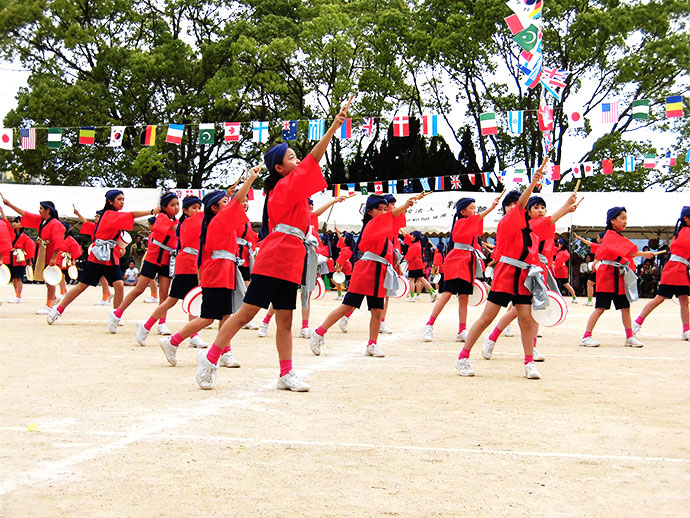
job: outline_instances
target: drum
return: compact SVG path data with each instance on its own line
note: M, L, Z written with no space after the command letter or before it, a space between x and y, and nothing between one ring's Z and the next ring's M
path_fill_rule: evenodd
M468 305L473 306L478 306L482 304L487 300L488 294L488 290L486 284L478 279L474 279L473 288L473 293L469 295L468 300Z
M11 280L11 273L9 268L4 264L3 263L0 267L0 286L4 286L9 284Z
M547 327L552 327L560 325L565 319L568 312L568 308L566 303L562 296L556 292L547 289L547 294L549 298L549 307L543 310L533 310L532 313L533 317L538 324Z
M202 300L202 288L198 286L188 292L188 293L183 300L182 307L183 312L192 316L199 317L201 308Z
M342 272L337 272L333 273L332 278L333 282L337 284L341 284L345 282L346 278L346 275Z
M404 298L409 294L410 290L410 284L408 279L402 275L398 275L399 286L394 298Z
M75 264L71 265L70 265L68 269L68 274L71 280L77 280L78 276L78 270Z
M320 300L324 298L326 293L326 290L324 281L321 277L317 277L316 281L316 285L313 294L313 300Z
M123 249L127 247L132 241L132 237L131 236L128 232L123 230L124 231L121 231L120 235L116 241L118 247L119 247Z
M441 279L441 274L437 274L430 276L429 281L430 283L434 284L438 283Z
M62 270L56 265L46 267L43 272L43 278L45 283L50 285L55 286L59 285L63 278Z

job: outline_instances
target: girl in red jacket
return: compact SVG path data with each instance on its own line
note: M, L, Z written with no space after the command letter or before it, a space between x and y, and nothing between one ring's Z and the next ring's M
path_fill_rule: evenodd
M4 204L16 211L22 218L22 223L25 228L35 228L38 232L38 247L35 264L34 280L43 281L43 271L47 265L53 266L57 264L58 254L63 250L65 229L61 222L56 208L52 201L42 201L39 205L39 214L32 214L14 205L4 197ZM47 315L52 308L55 297L55 287L46 283L46 305L39 309L35 314Z
M245 287L240 279L238 254L237 233L242 231L248 221L242 204L253 182L258 176L260 168L255 167L231 200L225 191L215 191L206 195L203 200L204 208L198 247L199 251L196 262L200 270L200 285L202 289L202 301L200 317L191 321L169 338L162 338L159 343L170 365L176 365L176 351L181 342L218 320L221 325L233 314L237 312L241 304L241 297ZM225 367L236 368L240 366L228 345L216 350L215 363ZM199 361L206 358L206 352L202 350L198 354Z
M105 194L106 202L94 231L94 245L91 250L84 269L80 274L79 283L71 288L57 307L53 308L47 316L48 323L53 324L63 313L70 303L74 300L90 286L96 286L102 277L112 284L116 292L121 294L124 289L122 274L119 264L120 257L119 248L116 244L116 240L123 230L132 230L134 223L134 219L155 213L159 208L146 211L122 212L125 200L123 191L112 189Z
M80 230L80 234L86 235L90 237L92 242L94 241L94 233L98 222L102 212L101 210L96 211L94 223L86 220L76 208L73 204L74 213L82 223ZM100 282L102 289L102 299L98 301L94 305L108 306L111 300L113 300L113 308L117 307L122 301L122 294L120 294L120 298L114 298L114 294L110 290L107 280L103 277L101 277ZM115 252L120 256L119 252Z
M201 200L195 196L189 196L183 199L183 214L180 219L176 232L178 240L174 270L174 277L171 284L169 296L157 306L147 321L138 321L136 327L136 339L140 346L145 346L148 334L159 318L164 317L169 309L175 306L179 300L183 300L188 293L199 284L197 269L197 262L198 250L203 214L201 208ZM189 346L194 347L208 347L197 333L196 333L191 335ZM189 315L190 322L196 317Z
M639 333L646 317L665 300L676 296L680 304L680 309L682 325L682 340L690 340L690 312L689 308L690 282L690 206L684 206L675 227L670 247L670 257L664 267L656 297L646 304L642 311L633 324L633 334Z
M26 234L22 230L21 217L17 215L11 223L5 216L0 206L0 213L2 213L3 221L7 228L12 241L12 252L8 262L6 260L11 272L11 277L15 291L15 297L8 299L7 303L22 303L23 278L26 273L26 266L32 262L35 254L36 246L33 240Z
M430 295L432 303L437 299L437 291L430 285L425 276L424 271L426 264L426 246L427 240L420 231L414 231L410 234L405 235L404 242L409 246L404 257L408 264L408 276L410 280L410 287L411 297L409 301L413 302L419 299L421 294L422 286L426 288Z
M607 211L607 218L606 232L602 241L596 252L595 261L599 263L596 273L596 299L595 308L588 320L585 332L580 342L580 346L597 347L601 344L593 339L592 332L598 320L605 310L609 310L613 301L616 309L620 310L626 336L624 346L629 347L643 347L642 343L634 337L630 313L630 302L637 299L636 277L629 265L635 265L632 258L640 256L647 258L654 258L654 253L650 251L644 252L638 251L636 245L620 234L627 227L627 213L624 207L613 207Z
M323 137L304 160L300 161L293 150L283 143L273 147L263 156L269 175L264 182L266 194L261 234L263 238L254 265L251 281L240 310L223 324L213 344L205 357L200 354L196 380L202 389L210 389L215 379L218 359L240 329L254 317L261 308L267 309L271 304L275 311L277 328L276 341L280 365L280 375L277 385L278 389L297 391L308 391L309 387L292 371L292 315L296 305L297 290L301 283L305 285L303 296L307 296L315 281L316 268L315 253L307 240L310 222L309 196L328 187L318 165L335 132L343 123L346 117L346 109L343 109ZM305 272L305 258L307 254L314 259L306 264L314 268Z
M467 337L466 325L468 298L473 291L473 285L478 263L481 259L478 254L479 248L479 238L483 233L483 220L498 204L500 200L500 195L493 202L491 207L478 215L474 198L461 198L456 204L456 211L453 220L449 249L444 262L444 278L440 297L436 302L424 330L423 338L425 342L431 342L433 338L433 326L438 316L453 295L458 296L459 329L456 341L465 341Z
M116 333L123 313L135 299L143 293L150 281L158 275L159 283L160 303L164 302L168 295L172 275L171 268L171 262L177 246L177 239L176 230L178 222L176 216L179 211L179 199L174 193L168 192L161 197L160 204L160 210L153 227L151 243L148 249L142 265L139 278L136 285L127 295L119 307L109 313L108 328L111 333ZM158 333L164 335L171 334L166 324L166 313L159 318Z
M557 252L553 261L553 272L559 287L566 288L572 297L572 303L577 305L577 300L574 289L569 283L569 270L568 263L570 256L565 240L561 239L555 242L556 252Z
M335 300L343 300L343 296L342 292L345 291L351 277L353 268L351 259L353 255L354 240L351 234L347 233L341 234L335 225L335 230L337 234L338 238L337 246L339 250L339 254L335 262L335 271L343 273L346 278L345 282L336 285L338 295Z
M321 325L312 334L310 341L311 351L318 356L324 343L324 336L328 329L347 314L360 307L366 296L370 314L369 339L366 349L366 354L375 357L384 357L385 355L377 343L385 297L388 291L394 288L389 284L394 278L397 285L397 275L393 266L395 262L394 248L390 238L392 230L396 225L395 219L403 214L417 199L409 198L406 203L391 212L386 211L386 200L380 196L372 195L367 198L362 230L355 249L364 255L355 263L348 291L341 305L330 313Z

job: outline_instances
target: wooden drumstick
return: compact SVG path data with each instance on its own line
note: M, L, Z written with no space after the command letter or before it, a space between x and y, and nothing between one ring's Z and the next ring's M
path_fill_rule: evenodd
M573 192L574 192L576 195L578 191L581 184L581 179L578 179L576 183L576 185Z
M348 100L344 108L343 109L344 112L347 112L354 97L354 95L351 95Z

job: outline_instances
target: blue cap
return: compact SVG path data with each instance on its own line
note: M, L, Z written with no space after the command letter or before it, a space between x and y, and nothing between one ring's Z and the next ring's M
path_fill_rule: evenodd
M379 195L370 195L367 199L365 206L365 210L367 211L371 209L376 207L381 204L387 205L387 202L385 198Z
M544 199L541 197L536 195L530 197L526 205L526 210L529 210L532 206L537 205L542 205L546 208L546 203Z
M53 202L51 201L42 201L38 204L45 209L49 210L50 213L53 218L58 218L58 213L56 208Z
M183 204L182 202L183 209L187 209L193 205L195 204L199 204L201 205L202 203L201 199L196 196L188 196L183 199Z
M167 192L161 196L160 202L160 206L162 207L166 207L173 199L177 199L178 198L176 194L172 192Z
M472 198L466 197L458 200L455 206L457 214L458 213L468 207L470 204L475 203L476 200Z
M512 203L516 203L519 199L521 195L520 191L514 190L507 193L502 202L502 207L505 209L506 206Z
M274 167L282 162L284 157L288 149L288 143L281 143L271 148L264 156L264 162L269 173L276 172Z
M383 197L389 205L391 203L396 203L397 200L396 199L393 194L389 194L391 193L387 194L384 194Z
M110 200L111 201L115 199L118 195L124 194L122 190L116 189L111 189L106 192L105 196L106 200Z
M217 190L209 193L205 195L203 199L204 211L207 212L210 208L212 206L218 203L222 199L227 196L226 192L221 190Z
M619 207L614 207L608 210L607 213L606 217L607 227L611 228L610 227L610 221L618 217L621 213L626 211L625 207L621 206Z

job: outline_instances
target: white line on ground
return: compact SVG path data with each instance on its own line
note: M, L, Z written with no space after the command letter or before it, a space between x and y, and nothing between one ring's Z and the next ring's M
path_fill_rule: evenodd
M591 354L584 353L578 354L570 354L548 353L546 350L541 352L547 357L566 357L581 358L589 360L594 359L623 359L642 360L665 361L690 361L690 357L666 357L646 356ZM458 354L460 350L460 346L458 349L452 350L428 349L406 349L404 351L424 353L451 354ZM494 351L493 356L499 355L512 356L523 356L523 352L508 352ZM474 346L473 351L477 350L478 345Z

